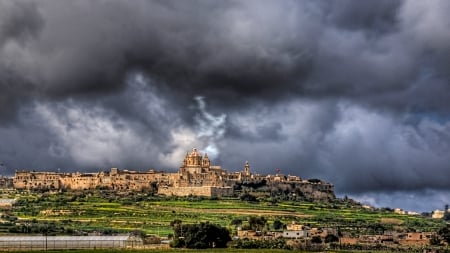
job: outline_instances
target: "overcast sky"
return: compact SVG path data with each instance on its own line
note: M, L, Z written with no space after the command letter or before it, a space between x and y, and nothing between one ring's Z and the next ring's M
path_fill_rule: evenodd
M254 173L274 173L278 167L285 174L294 174L306 178L320 178L333 183L338 196L346 195L376 206L402 207L409 210L430 211L450 203L450 10L450 1L396 1L392 0L354 1L138 1L19 1L0 0L0 174L11 175L18 169L77 171L107 170L112 167L142 170L153 169L177 171L186 152L195 147L208 154L214 162L231 171L241 170L247 159Z

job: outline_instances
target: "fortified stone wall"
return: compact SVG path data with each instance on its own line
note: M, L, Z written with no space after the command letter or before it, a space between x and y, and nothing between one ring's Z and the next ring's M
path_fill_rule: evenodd
M158 194L169 196L197 196L216 197L229 196L233 195L233 189L230 187L220 187L202 186L198 187L192 186L194 187L162 187L158 188Z
M17 189L60 189L61 185L60 184L60 180L61 174L52 172L37 172L23 171L21 172L16 172L15 178L13 180L14 187Z
M284 191L293 193L298 192L307 198L315 200L327 200L335 198L333 185L319 180L303 180L297 176L285 176L280 174L272 175L251 174L250 165L246 161L243 171L230 173L219 166L213 166L205 153L204 157L194 148L191 154L187 153L182 165L177 173L156 172L152 170L145 172L122 170L113 167L109 172L86 173L61 173L51 172L17 171L13 180L14 188L19 189L33 190L44 189L53 190L66 189L73 190L96 189L110 189L120 191L135 191L158 190L158 194L184 196L192 195L201 196L233 196L233 187L239 184L248 184L266 182L270 186L283 187Z
M61 182L61 188L64 189L78 190L89 189L94 189L100 184L99 180L98 173L88 173L84 174L78 173L74 173L72 174L68 174L64 175L60 178Z

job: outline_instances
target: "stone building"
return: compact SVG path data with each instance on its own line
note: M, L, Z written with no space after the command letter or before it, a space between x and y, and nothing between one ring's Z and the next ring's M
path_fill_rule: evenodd
M437 234L434 232L410 232L408 233L402 233L398 234L396 239L400 245L419 246L429 245L430 243L431 238Z
M8 177L0 176L0 189L8 189L13 187L13 179L10 177Z
M16 171L15 176L13 180L14 188L19 189L25 189L29 190L36 189L48 189L55 190L61 188L60 182L61 184L61 173L49 172L24 171Z
M437 210L439 209L435 210L432 213L432 218L435 219L442 219L444 216L445 215L445 211L441 210Z
M292 239L307 238L311 236L311 229L308 227L301 224L295 223L297 222L292 222L291 224L287 224L286 228L283 232L282 237Z
M100 189L106 189L120 191L155 191L159 194L164 195L187 196L191 195L213 197L230 196L234 195L236 186L250 184L263 184L267 187L276 187L286 192L290 192L294 195L298 194L310 199L322 200L333 199L334 195L333 185L316 179L312 180L304 180L297 176L285 176L280 174L272 175L265 175L253 174L250 170L250 164L246 162L242 171L230 172L216 165L212 165L207 153L203 155L196 148L186 154L178 172L173 173L159 172L152 170L143 172L117 169L113 168L109 171L90 173L69 173L22 171L16 171L13 183L15 189L34 190L58 190L62 189L71 190Z
M172 181L165 185L160 185L158 188L158 194L169 195L186 196L190 195L201 196L231 196L233 193L232 185L228 179L228 172L219 166L212 166L207 154L203 156L194 148L191 153L187 153L179 170L174 176Z

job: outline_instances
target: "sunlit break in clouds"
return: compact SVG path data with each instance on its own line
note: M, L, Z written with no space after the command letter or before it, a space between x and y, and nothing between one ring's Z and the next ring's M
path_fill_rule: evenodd
M203 96L196 96L195 99L198 105L198 112L194 118L196 123L196 127L197 137L205 140L206 144L204 151L208 154L211 159L216 159L220 152L219 148L217 143L221 141L224 136L226 129L226 115L222 114L215 116L210 113L206 110L206 104Z

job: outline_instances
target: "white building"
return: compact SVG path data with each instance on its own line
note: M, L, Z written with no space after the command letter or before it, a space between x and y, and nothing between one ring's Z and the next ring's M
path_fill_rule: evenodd
M283 238L296 239L302 238L306 238L310 237L310 230L306 230L307 229L303 230L287 230L283 231Z
M433 211L432 216L432 218L437 219L442 219L444 217L445 211L440 210L436 209L438 210Z

